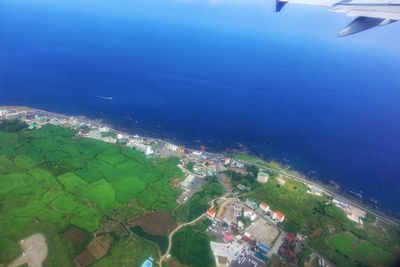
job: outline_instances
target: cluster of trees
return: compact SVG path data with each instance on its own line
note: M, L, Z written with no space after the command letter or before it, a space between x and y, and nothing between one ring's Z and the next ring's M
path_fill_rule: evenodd
M246 173L248 174L242 174L242 173L231 170L229 170L225 171L225 173L231 180L234 184L242 184L247 186L252 184L256 181L259 170L256 166L250 165L246 165Z
M18 132L22 130L27 128L27 124L25 122L18 120L7 120L3 121L0 121L0 131L7 132Z

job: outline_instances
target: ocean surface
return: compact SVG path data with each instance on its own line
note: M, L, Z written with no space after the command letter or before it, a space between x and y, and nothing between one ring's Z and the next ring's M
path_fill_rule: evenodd
M3 0L0 4L0 105L24 105L72 115L85 115L91 118L100 118L121 130L162 138L194 148L204 145L211 151L221 152L227 149L244 149L250 153L287 164L313 178L326 182L332 178L346 191L360 192L365 200L372 198L377 199L379 208L400 215L400 92L400 25L394 24L342 39L336 37L336 33L351 20L345 16L310 7L289 6L282 13L274 14L272 3L261 1L234 1L227 3L220 1L89 1Z

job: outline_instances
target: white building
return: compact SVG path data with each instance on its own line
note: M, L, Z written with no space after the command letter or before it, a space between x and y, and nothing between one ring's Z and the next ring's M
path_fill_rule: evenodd
M257 176L257 182L261 183L265 183L268 182L269 178L269 174L268 174L264 172L260 171Z
M191 153L195 156L201 156L202 154L202 152L200 151L194 151Z
M97 130L99 130L99 132L108 132L111 130L107 127L101 127Z
M152 155L154 152L152 148L150 147L152 146L148 146L147 145L146 150L145 152L146 156Z
M175 152L178 150L178 146L173 144L167 143L166 146L167 149Z

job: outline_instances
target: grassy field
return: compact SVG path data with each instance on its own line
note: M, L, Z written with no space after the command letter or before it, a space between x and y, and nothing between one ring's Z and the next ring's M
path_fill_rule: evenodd
M0 160L0 230L0 263L10 261L20 253L17 241L24 237L23 233L33 231L42 225L50 225L54 231L45 237L57 240L56 236L70 226L76 226L88 232L98 229L101 217L117 208L121 208L125 217L142 213L146 211L172 211L176 205L176 198L180 193L179 189L174 189L168 184L172 178L181 178L183 174L177 167L177 159L148 159L140 152L120 146L89 139L76 137L74 131L54 126L48 126L32 131L17 127L0 127ZM49 261L54 257L64 258L69 254L50 250ZM58 246L59 251L68 250L67 243L59 238Z
M102 259L95 263L90 266L93 267L106 267L113 266L117 267L122 266L140 266L150 255L157 262L159 258L156 246L150 242L144 239L137 236L131 236L131 237L124 239L114 243L111 248L108 254Z
M166 236L162 236L149 234L144 231L140 226L136 226L136 227L131 228L131 231L137 235L156 244L159 248L161 252L161 254L164 254L166 252L168 245L168 237Z
M195 267L210 267L215 266L215 261L210 246L210 241L208 237L203 231L199 231L195 228L188 227L184 227L175 234L173 238L173 245L171 251L172 256L176 258L180 263L190 266Z
M283 212L287 218L283 228L290 232L298 232L309 236L308 243L315 249L328 257L339 266L353 266L357 265L378 266L384 266L389 264L394 260L394 256L400 254L400 232L385 225L375 225L368 223L361 226L349 220L345 215L343 211L329 203L329 198L311 195L307 193L307 188L304 184L289 180L282 186L278 185L274 177L267 184L261 185L247 196L263 202L267 202L270 206L272 210L278 210Z

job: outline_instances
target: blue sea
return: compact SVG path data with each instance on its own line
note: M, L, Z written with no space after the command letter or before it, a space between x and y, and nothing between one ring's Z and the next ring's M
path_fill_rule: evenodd
M365 200L373 198L379 201L379 208L400 215L400 92L400 25L394 24L345 38L337 38L336 33L352 20L344 15L329 13L326 9L291 5L278 14L273 12L273 1L193 1L59 0L1 0L0 5L0 105L24 105L72 115L85 115L91 118L100 118L120 129L140 134L164 138L196 149L201 143L211 151L221 152L227 149L244 149L252 154L279 161L323 182L334 180L346 191L361 192Z

